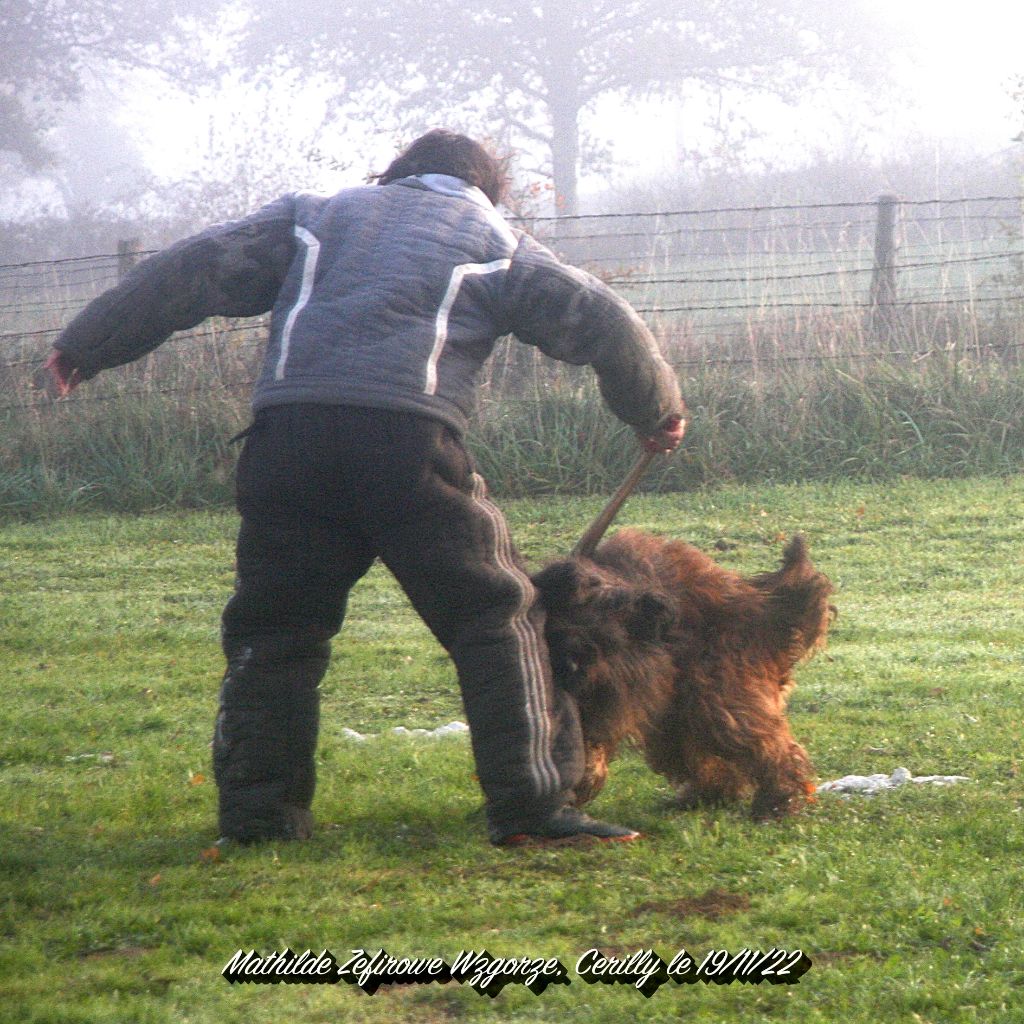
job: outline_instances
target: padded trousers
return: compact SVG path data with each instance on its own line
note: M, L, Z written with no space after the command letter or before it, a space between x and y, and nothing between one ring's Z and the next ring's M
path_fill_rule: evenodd
M411 413L345 406L287 405L261 409L248 433L237 469L237 502L242 521L238 539L236 589L222 616L222 640L227 661L213 743L221 835L241 840L308 835L314 788L320 681L328 667L331 638L341 629L349 590L379 557L396 578L415 608L454 662L491 829L529 829L566 803L583 773L582 738L576 701L553 688L541 607L505 524L458 436L443 423Z

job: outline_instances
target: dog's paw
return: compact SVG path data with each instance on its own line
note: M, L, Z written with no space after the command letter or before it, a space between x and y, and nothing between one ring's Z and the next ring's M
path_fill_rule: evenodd
M600 747L588 749L584 775L573 791L572 802L577 807L581 807L593 800L603 788L607 779L608 771L608 758L606 752Z
M751 809L751 814L755 821L767 821L778 820L798 813L814 800L814 783L807 783L803 789L783 793L776 790L760 790L755 794Z

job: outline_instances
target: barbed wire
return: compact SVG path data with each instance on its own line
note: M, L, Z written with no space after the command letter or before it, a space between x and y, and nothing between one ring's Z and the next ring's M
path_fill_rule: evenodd
M550 224L566 225L604 220L712 217L728 214L758 215L770 213L823 210L877 209L878 199L858 201L748 205L654 211L627 211L563 216L536 216L509 214L505 219L514 224ZM902 210L926 207L963 206L985 203L1002 203L1015 204L1019 209L1024 200L1021 195L993 195L977 197L956 197L916 200L896 198L896 205ZM124 258L124 253L106 253L93 255L0 264L0 272L42 266L69 266L99 260L117 261ZM140 250L132 253L133 258L151 255L159 250ZM778 229L781 225L764 225L763 229ZM723 230L717 227L696 229L710 231ZM932 219L950 220L949 216ZM848 222L833 222L841 226ZM793 226L802 226L797 221Z
M794 274L774 274L761 277L750 274L740 277L641 277L624 279L628 284L722 284L731 283L754 284L834 278L847 274L863 274L875 272L873 266L846 268L842 267L830 272L817 272ZM1002 253L993 253L968 257L901 263L896 267L897 272L914 269L923 269L988 262L1005 259L1024 259L1024 250Z
M876 304L869 301L857 302L819 302L814 300L803 302L786 302L764 301L757 303L732 304L723 302L712 305L698 305L635 307L638 313L657 314L683 312L690 313L747 310L760 310L764 312L770 312L776 309L835 310L863 311L877 308ZM954 304L945 299L926 300L888 303L886 305L893 309L949 305ZM970 301L977 303L1015 302L1024 301L1024 294L1012 294L1014 295L971 298Z
M879 199L856 201L733 206L714 208L642 212L621 212L577 215L573 217L562 217L554 216L509 218L532 223L594 220L600 218L658 217L685 216L708 216L729 213L760 213L786 211L834 209L860 209L877 208ZM936 198L921 200L912 200L896 197L896 205L910 208L995 202L1020 203L1023 198L1019 195L992 195L994 196Z
M213 334L235 334L261 330L266 322L264 317L255 317L242 322L220 322L215 318L206 321L200 326L176 333L165 344L172 344ZM59 335L64 328L58 327L29 332L15 332L8 334L0 334L0 341L4 340ZM0 367L6 365L0 361Z
M869 299L826 302L815 297L798 294L769 295L756 302L735 302L726 297L710 305L701 304L634 306L638 313L653 315L667 313L702 313L758 310L766 314L781 309L798 309L810 312L818 310L847 310L858 313L875 307ZM911 309L915 307L954 306L965 303L993 304L998 303L1012 304L1024 302L1024 293L1008 292L995 295L979 295L976 290L964 292L941 288L930 291L924 289L920 294L939 294L936 298L895 299L891 304L896 309ZM227 325L206 325L174 334L164 345L180 343L211 335L247 333L266 329L263 321L254 319L249 322ZM0 341L50 338L60 334L64 328L55 327L37 330L0 333ZM0 362L0 368L24 365L33 360ZM722 283L713 281L687 281L692 284ZM763 283L752 279L751 284ZM799 298L803 301L788 301Z
M802 233L839 231L847 236L869 238L876 226L875 220L847 220L820 221L771 221L764 223L740 223L703 226L683 225L676 227L662 227L640 231L621 231L591 232L580 234L569 234L559 231L546 237L557 243L614 239L647 238L654 232L660 237L738 234L751 235L766 233ZM1005 223L1007 214L977 214L979 215L915 217L901 216L900 223L905 230L931 224ZM653 216L673 216L665 214Z
M1024 219L1024 199L1018 195L899 201L901 241L894 250L900 293L892 303L876 308L861 281L877 272L871 234L874 222L856 212L877 208L878 200L583 215L571 218L511 218L535 226L558 222L551 244L592 243L599 251L580 257L580 265L612 268L601 276L630 297L663 337L680 341L672 361L675 367L802 363L843 363L861 360L926 360L943 349L865 349L840 352L782 352L680 357L679 348L699 339L733 340L785 325L839 332L861 331L874 310L942 332L972 315L974 339L983 313L994 323L1020 322L1024 315L1024 248L1019 248L1019 218ZM0 264L0 340L15 358L0 362L0 370L18 374L42 364L47 356L32 351L54 340L63 328L56 325L117 280L126 254L108 254ZM211 357L226 369L253 368L248 353L266 345L266 317L238 321L216 318L172 336L164 345L171 349L212 340ZM190 371L172 355L159 354L152 365L165 381L90 395L78 392L64 402L104 402L150 395L208 395L252 386L253 380L215 380L204 384L172 385L169 379ZM949 223L948 238L907 242L908 232ZM701 245L701 238L746 234L747 249ZM1024 343L974 346L971 354L994 355L1016 353ZM599 252L614 243L626 246L639 237L651 242L647 252ZM834 231L837 244L814 249L798 241ZM25 403L0 407L0 411L39 408L44 402L30 392ZM745 219L746 223L709 224L715 217ZM686 302L686 288L704 290L694 302ZM965 225L988 225L987 230L976 234ZM993 211L993 204L1013 204L1011 210ZM130 254L133 261L152 253L148 250ZM849 213L836 220L821 211ZM664 295L652 289L685 289ZM794 218L794 212L810 213L809 219Z
M790 273L756 272L760 269L749 265L725 268L710 268L684 276L638 275L625 272L620 275L609 275L608 280L625 288L659 285L705 285L742 284L748 286L762 286L777 283L837 279L847 275L862 275L874 272L873 265L838 266L833 270ZM974 265L999 261L1024 260L1024 250L1013 250L963 256L949 256L936 259L915 260L900 263L896 271L937 269L946 267ZM7 314L60 313L89 300L92 296L71 296L65 300L34 303L15 303L0 306ZM0 340L40 336L57 332L60 328L48 328L32 331L0 332Z
M749 265L745 267L713 268L695 273L704 275L719 274L738 275L744 268L749 272L741 276L642 276L625 273L621 276L609 275L609 281L629 287L652 285L681 284L715 285L720 284L768 284L783 281L802 281L834 279L846 275L860 275L873 273L873 265L837 266L834 270L799 273L755 273L759 269ZM1024 259L1024 249L972 256L903 262L896 268L901 272L913 269L925 269L990 262L999 260ZM90 300L95 294L69 296L64 299L29 303L0 304L0 310L9 313L29 314L60 313ZM9 334L0 334L0 338L11 338Z
M837 262L841 259L862 263L870 270L873 265L873 245L865 246L860 250L843 249L811 250L803 249L797 254L782 250L749 250L744 253L711 254L703 253L677 253L650 251L643 253L616 254L603 256L587 255L577 258L580 266L601 265L626 266L657 261L670 261L674 259L696 260L722 258L737 260L741 258L785 261L789 270L795 267L816 267L836 265L838 269L846 269ZM748 264L712 268L718 273L750 271L754 269ZM896 252L905 251L921 247L919 243L914 246L896 247ZM937 260L941 264L947 260Z

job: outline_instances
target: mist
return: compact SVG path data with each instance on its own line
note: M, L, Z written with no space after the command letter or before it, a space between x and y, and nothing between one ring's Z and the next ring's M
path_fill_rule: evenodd
M512 156L516 203L530 213L569 215L627 208L695 207L738 202L856 201L888 189L915 198L1019 190L1024 109L1019 86L1024 67L1012 44L1024 36L1024 14L985 0L967 21L960 5L905 3L894 11L868 0L844 17L819 16L820 5L795 5L808 27L791 37L778 25L764 23L758 45L740 25L720 26L729 82L678 75L673 66L694 43L682 29L674 49L665 42L672 4L650 2L650 28L611 33L587 56L588 13L605 5L594 3L542 4L511 18L496 3L486 37L497 52L464 55L457 29L437 39L437 51L449 64L409 71L409 81L385 83L372 54L394 61L377 21L367 17L343 38L328 15L308 14L309 37L283 35L284 4L268 3L247 17L223 13L221 22L164 18L148 36L136 19L126 28L121 53L102 58L82 52L52 80L45 64L7 61L7 92L21 105L0 115L0 219L19 223L105 217L139 222L150 237L240 215L288 190L329 191L361 182L419 129L444 124L477 134ZM316 66L304 65L302 54L324 36L336 49ZM828 32L857 54L835 62L827 51ZM79 0L80 13L99 19L100 4ZM413 6L392 2L393 13L414 19ZM16 30L2 43L8 58L20 39ZM17 0L11 25L32 5ZM574 92L576 108L568 111L560 92ZM540 60L556 69L543 79ZM601 73L619 84L605 89Z

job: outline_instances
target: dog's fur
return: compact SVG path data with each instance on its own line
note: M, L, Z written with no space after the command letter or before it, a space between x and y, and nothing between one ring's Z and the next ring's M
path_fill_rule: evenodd
M557 685L574 694L579 703L586 750L586 775L574 794L578 804L589 802L605 783L609 762L625 739L640 747L650 767L675 785L681 806L716 804L753 794L752 813L759 819L797 811L813 790L811 761L791 734L785 712L794 666L822 645L835 608L828 602L833 586L810 562L805 541L798 535L787 545L781 569L746 579L720 566L691 545L625 529L603 544L592 559L573 559L552 563L533 578L547 612L546 635Z

